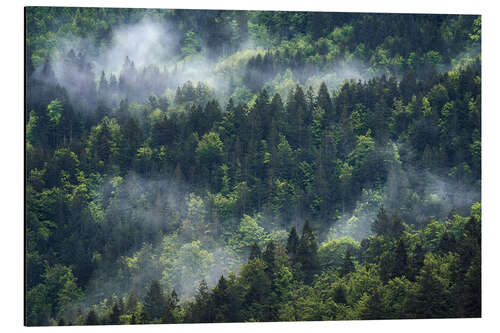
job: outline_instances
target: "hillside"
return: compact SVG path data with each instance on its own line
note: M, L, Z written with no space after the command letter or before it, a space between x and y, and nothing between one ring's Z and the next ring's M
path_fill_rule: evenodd
M151 323L481 317L481 20L479 16L342 13L27 7L26 12L26 325L78 325Z

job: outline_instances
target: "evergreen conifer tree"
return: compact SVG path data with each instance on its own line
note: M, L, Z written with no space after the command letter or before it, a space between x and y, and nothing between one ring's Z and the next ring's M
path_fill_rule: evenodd
M311 283L315 274L318 272L319 266L319 261L317 253L318 246L310 224L309 220L306 220L303 228L302 233L297 249L297 262L299 262L304 273L306 283Z
M159 281L155 280L151 284L148 290L144 299L144 309L147 314L151 320L158 319L162 318L165 306L165 298L162 291Z

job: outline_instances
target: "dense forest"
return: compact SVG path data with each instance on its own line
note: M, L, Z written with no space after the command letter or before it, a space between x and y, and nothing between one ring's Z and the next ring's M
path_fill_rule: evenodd
M119 324L481 317L481 17L469 15L428 15L349 13L27 7L25 13L25 78L26 86L25 119L26 186L25 325L96 325Z

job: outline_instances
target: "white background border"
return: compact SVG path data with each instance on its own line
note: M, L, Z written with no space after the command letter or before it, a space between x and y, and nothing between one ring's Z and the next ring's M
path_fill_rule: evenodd
M498 5L493 1L446 1L428 0L408 1L396 0L360 1L283 0L275 1L256 0L242 2L217 0L204 1L184 0L161 1L149 0L134 1L128 0L75 0L29 1L24 0L16 2L5 1L0 11L2 28L0 85L1 99L0 109L1 121L0 139L1 145L1 172L2 180L0 221L2 228L0 234L1 253L0 308L0 327L6 332L22 330L67 331L93 330L105 332L131 331L164 332L196 332L200 330L207 332L252 332L256 330L301 332L310 331L329 332L333 331L364 332L420 332L424 331L487 332L500 328L499 284L498 275L500 263L498 256L500 252L497 239L499 235L498 204L496 189L500 187L497 168L499 159L497 150L500 142L498 123L499 117L498 98L500 86L497 82L500 75L498 68L500 32ZM24 142L23 123L24 73L23 54L24 44L23 7L29 5L156 8L231 9L287 10L371 12L482 14L482 73L482 101L483 185L482 189L483 197L483 319L433 320L410 320L337 322L218 324L124 326L52 328L23 328L23 212L24 208L23 187L23 163Z

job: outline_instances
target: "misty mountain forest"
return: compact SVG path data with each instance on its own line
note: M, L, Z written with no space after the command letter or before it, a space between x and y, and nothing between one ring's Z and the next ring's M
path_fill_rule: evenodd
M25 12L25 168L25 324L29 326L343 320L481 317L481 16L468 15L384 14L355 13L26 7Z

